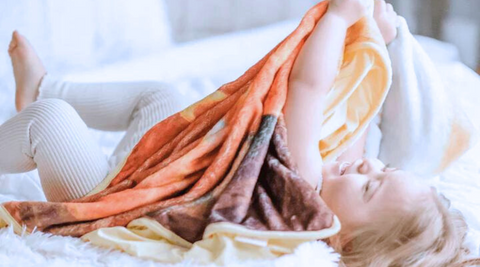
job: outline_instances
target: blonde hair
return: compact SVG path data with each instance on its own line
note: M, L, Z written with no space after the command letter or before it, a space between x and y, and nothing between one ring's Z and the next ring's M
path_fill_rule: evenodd
M468 251L463 245L467 230L467 226L463 217L459 211L451 209L449 200L433 191L432 197L426 198L406 212L401 212L395 215L386 216L381 220L357 230L350 234L348 243L341 246L332 245L336 251L340 253L342 264L349 267L371 266L378 267L422 267L463 266L479 263L475 260L470 262L464 261ZM337 245L341 242L332 242Z

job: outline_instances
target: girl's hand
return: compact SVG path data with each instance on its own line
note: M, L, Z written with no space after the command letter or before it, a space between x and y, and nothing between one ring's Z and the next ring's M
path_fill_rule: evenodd
M398 17L392 5L385 2L385 0L375 0L374 13L374 18L380 30L386 44L388 44L394 40L397 34Z
M367 9L369 0L331 0L329 5L328 12L334 14L343 19L346 23L348 27L352 26L354 24L367 14Z

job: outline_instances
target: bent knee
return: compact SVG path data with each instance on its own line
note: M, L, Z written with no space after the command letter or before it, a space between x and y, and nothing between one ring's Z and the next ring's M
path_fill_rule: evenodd
M160 106L167 109L172 113L178 112L185 108L185 98L176 87L171 84L164 83L158 82L152 82L154 86L145 92L142 97L142 101L144 105L151 105Z
M51 98L47 98L49 99L40 99L32 103L27 107L29 109L42 110L46 110L57 109L55 110L62 109L69 109L73 108L70 104L65 101L61 99Z
M55 125L58 123L77 121L81 121L80 117L76 111L70 104L63 100L59 99L55 99L43 99L39 100L29 105L25 110L26 114L33 117L38 123L42 124L51 125Z

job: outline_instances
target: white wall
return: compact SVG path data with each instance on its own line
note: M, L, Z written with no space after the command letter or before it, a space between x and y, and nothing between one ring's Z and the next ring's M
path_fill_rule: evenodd
M311 7L320 1L314 0L165 0L169 10L169 15L174 35L175 41L186 41L227 32L251 28L256 27L291 18L299 18Z
M237 30L247 29L264 25L289 18L299 18L311 7L320 1L316 0L165 0L169 10L169 15L174 34L174 39L181 42ZM480 0L386 0L394 5L398 13L405 17L409 23L411 30L416 33L444 40L453 43L460 49L462 58L466 64L474 68L480 61L480 26L480 14Z

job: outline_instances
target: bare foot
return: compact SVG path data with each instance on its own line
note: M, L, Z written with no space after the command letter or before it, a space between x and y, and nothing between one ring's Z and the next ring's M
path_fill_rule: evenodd
M35 102L38 96L39 87L42 77L46 74L46 70L38 56L26 38L18 33L18 32L14 30L8 51L11 58L14 74L16 86L16 92L15 105L18 112L24 109L28 105L33 102Z

